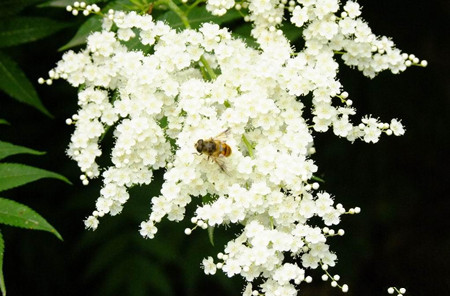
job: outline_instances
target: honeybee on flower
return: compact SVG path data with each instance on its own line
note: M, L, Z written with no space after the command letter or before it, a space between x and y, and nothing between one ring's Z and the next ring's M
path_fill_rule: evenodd
M228 157L231 155L232 151L231 147L225 143L226 138L230 132L230 128L228 128L216 136L205 140L204 139L200 139L196 142L194 146L199 154L204 154L208 156L208 158L217 163L222 171L226 172L225 170L225 166L224 162L219 157Z

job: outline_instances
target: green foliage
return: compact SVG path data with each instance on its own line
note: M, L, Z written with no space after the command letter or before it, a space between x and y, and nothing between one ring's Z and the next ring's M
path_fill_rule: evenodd
M14 60L13 60L1 51L0 52L0 89L2 90L15 99L23 103L25 103L36 108L46 115L51 116L49 112L43 105L38 96L38 95L33 86L26 76Z
M229 10L225 15L218 17L219 16L214 16L206 10L205 5L200 7L195 7L191 9L188 16L189 22L192 28L198 28L202 23L211 22L215 23L220 25L221 24L233 21L242 18L238 11L234 10ZM168 11L156 19L167 22L171 27L176 29L185 28L181 20L175 12L171 11Z
M211 15L204 6L201 7L193 7L189 12L189 22L193 28L198 28L203 22L211 22L219 24L228 23L241 18L241 16L237 10L230 10L223 16L219 17ZM102 21L102 17L98 15L95 15L90 17L81 25L76 33L70 41L58 49L62 51L85 44L87 36L93 32L101 30ZM179 17L172 11L162 12L162 14L155 11L156 19L167 22L172 28L177 29L185 28ZM110 9L115 9L130 10L134 8L128 4L131 2L123 0L117 0L111 2L102 9L102 12L106 12ZM138 38L131 39L127 44L127 47L137 49L133 46L139 45L140 43Z
M61 180L69 184L72 183L68 180L62 175L38 168L26 165L13 163L0 163L0 191L2 191L20 186L43 178L52 178Z
M207 228L208 233L208 237L210 242L213 247L214 245L214 233L215 227L211 226L208 226L208 230Z
M0 197L0 223L5 224L11 226L34 230L41 230L50 232L54 234L58 239L62 240L61 235L57 232L55 228L50 225L45 219L30 208L24 205L11 200Z
M34 87L16 61L4 51L14 51L9 47L18 46L35 41L49 36L67 27L68 23L61 22L47 17L37 16L18 16L23 9L41 2L43 0L1 0L0 5L0 48L10 48L0 51L0 89L16 100L31 106L50 117L50 113L43 105ZM47 231L53 233L58 239L62 240L61 235L41 216L29 207L9 199L0 198L0 224L29 229ZM0 163L0 191L10 189L43 178L55 178L71 184L64 176L49 171L26 165L14 163ZM0 160L12 155L25 154L41 155L45 153L36 150L6 142L0 141ZM2 295L6 295L6 288L3 273L4 242L0 232L0 290ZM0 124L10 124L4 119L0 119Z
M301 39L302 35L302 30L304 29L299 28L291 23L287 22L286 24L285 22L281 28L281 29L286 37L290 40L292 44L294 44Z
M84 269L84 279L88 284L95 283L92 294L105 296L122 294L131 296L150 295L172 296L177 295L174 290L177 285L174 281L179 270L173 270L173 266L177 267L177 261L181 259L178 251L183 247L180 240L184 235L179 225L175 225L179 235L172 235L169 229L165 229L169 235L163 236L163 240L144 240L137 232L136 227L146 215L146 208L142 206L143 200L158 193L162 180L155 179L153 186L145 186L133 188L133 196L122 213L101 226L95 233L85 232L78 244L81 252L80 256L87 255L90 259Z
M58 239L62 240L61 236L54 227L49 224L44 218L30 208L24 205L8 199L0 198L0 224L5 224L11 226L35 230L41 230L53 233ZM23 185L42 178L55 178L71 184L64 176L48 171L25 165L13 163L0 163L0 191ZM0 141L0 159L13 155L20 154L30 154L41 155L45 153L6 142ZM6 295L6 291L2 269L3 261L4 242L0 233L0 289L3 295Z
M101 30L102 22L102 17L99 15L95 15L88 18L79 28L74 36L69 42L62 46L57 50L62 51L75 47L82 45L86 43L86 38L93 32ZM103 7L102 12L106 12L110 9L114 9L129 10L129 6L130 2L127 0L114 0L116 1L111 1ZM100 1L90 1L90 3L95 3ZM67 5L72 4L73 3L65 4Z
M13 46L35 41L48 36L68 26L68 24L47 18L39 17L29 17L15 16L0 20L0 47L6 47Z
M3 264L4 246L4 242L3 237L1 231L0 234L0 290L2 293L2 295L6 295L6 289L4 280L3 269Z
M46 153L44 152L43 152L35 150L25 147L12 144L7 142L1 141L0 142L0 160L4 159L4 158L12 155L21 154L25 154L42 155Z
M126 295L141 296L147 295L146 290L150 287L154 287L157 295L173 295L172 286L170 282L170 275L166 273L162 273L160 268L152 263L146 258L136 254L130 254L123 259L122 261L116 262L109 273L109 278L114 280L109 282L102 288L102 295L114 295L117 290L122 289Z
M130 50L140 50L145 53L148 53L150 48L149 47L142 44L140 40L140 38L138 34L136 34L136 36L125 42L122 43Z
M27 7L43 1L37 0L4 0L0 2L0 41L0 48L16 46L35 41L47 37L68 26L68 24L48 18L32 16L18 16L17 14ZM40 100L32 84L16 62L4 52L0 51L0 89L18 101L29 105L37 109L51 118L50 112L46 109Z
M79 28L74 37L67 43L61 47L60 46L59 51L63 51L73 47L75 47L86 43L86 39L89 34L96 31L100 31L101 29L102 20L101 16L99 16L95 15L88 18Z
M37 3L42 2L42 0L3 0L1 1L0 2L0 17L5 17L17 14L25 8L29 6L33 5Z
M35 230L41 230L53 233L58 239L62 240L61 236L54 227L49 224L44 218L30 208L24 205L8 199L0 198L0 224L5 224L11 226ZM21 164L13 163L0 163L0 191L2 191L26 184L33 181L43 178L53 178L61 180L67 183L72 184L64 176L45 170ZM46 153L25 147L16 145L6 142L0 141L0 160L6 157L19 154L28 154L41 155ZM0 289L3 295L6 295L6 290L4 282L2 266L3 262L3 257L4 243L0 233Z
M232 35L234 37L242 39L247 45L253 48L257 48L258 46L257 42L256 41L250 34L252 28L251 24L247 23L244 24L238 27L233 30Z

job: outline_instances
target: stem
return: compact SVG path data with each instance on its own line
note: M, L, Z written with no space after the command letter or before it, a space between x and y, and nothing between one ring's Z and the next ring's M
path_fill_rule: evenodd
M179 8L173 1L174 0L159 0L154 3L154 6L159 6L157 5L165 4L180 18L186 29L190 29L191 27L187 16L191 9L195 7L202 2L204 2L204 0L198 0L191 5L187 10L186 12ZM210 79L214 80L217 76L216 75L203 55L200 57L200 61L203 65L210 78Z
M244 143L248 151L250 157L253 158L253 148L251 144L246 137L244 133L242 136L242 140Z
M171 0L167 0L163 1L166 2L170 9L176 13L180 18L186 28L189 29L191 28L190 25L189 21L187 17L187 14L183 11Z
M208 79L208 78L205 68L203 66L199 65L199 67L203 78L206 82Z
M171 0L159 0L154 2L154 7L156 7L160 5L166 5L179 17L186 28L189 29L191 28L190 25L189 21L187 17L187 14L182 10Z
M197 0L191 5L190 5L186 11L186 15L188 15L192 9L199 5L201 3L206 1L204 0Z
M342 289L342 286L337 282L339 281L334 280L334 278L327 270L322 268L322 271L324 271L326 275L327 275L330 280L336 282L337 286L341 289ZM321 266L322 267L323 267L323 263L320 261L319 263Z
M101 135L99 139L99 142L102 142L105 136L109 130L111 126L107 126L104 130L104 131Z
M210 77L211 80L215 80L217 76L216 75L214 71L212 69L203 54L200 58L201 63L202 63L205 68L207 72Z

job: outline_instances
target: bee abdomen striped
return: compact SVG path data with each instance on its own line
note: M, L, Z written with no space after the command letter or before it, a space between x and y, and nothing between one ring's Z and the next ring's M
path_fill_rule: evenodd
M228 157L231 153L232 152L231 147L224 143L222 143L222 154L226 157Z

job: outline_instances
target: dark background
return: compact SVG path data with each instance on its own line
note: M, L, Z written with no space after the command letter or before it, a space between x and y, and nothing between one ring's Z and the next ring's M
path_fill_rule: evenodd
M316 157L320 175L327 181L322 187L331 193L347 208L357 206L363 208L360 215L344 216L340 227L347 231L344 237L330 239L331 248L338 254L339 262L330 272L341 275L341 282L350 285L349 295L387 295L386 288L393 285L407 288L407 295L450 295L450 243L449 222L450 204L448 178L449 128L448 122L450 91L449 60L449 1L366 0L358 2L363 6L363 16L376 34L390 36L399 48L429 62L428 68L412 67L400 75L384 73L371 80L362 76L358 71L342 67L339 75L360 114L373 114L385 122L393 118L401 118L408 132L402 137L384 137L375 145L358 142L352 144L329 133L318 135L316 139ZM61 173L74 182L73 186L54 180L42 180L1 194L6 197L28 205L47 219L64 237L63 243L50 234L1 226L5 241L4 272L9 295L239 295L243 283L239 278L228 279L219 272L216 276L204 276L199 267L202 256L218 253L226 239L232 236L231 231L216 230L216 248L209 244L206 232L198 231L188 238L182 233L187 224L162 223L155 240L143 240L138 232L139 223L150 213L150 198L159 192L160 181L151 186L132 189L131 198L120 216L103 218L96 232L85 231L82 220L92 212L101 182L95 181L86 187L80 185L78 167L64 155L73 128L63 122L76 111L76 91L60 80L50 87L35 85L42 100L55 118L50 118L1 94L0 118L8 120L12 125L0 127L2 140L48 152L45 156L15 156L7 161L25 163ZM50 38L11 49L8 53L16 59L32 81L46 74L62 56L56 49L68 41L75 32L74 26ZM340 291L321 281L319 272L311 285L301 285L302 295L342 295ZM56 16L76 21L60 10L49 10Z

